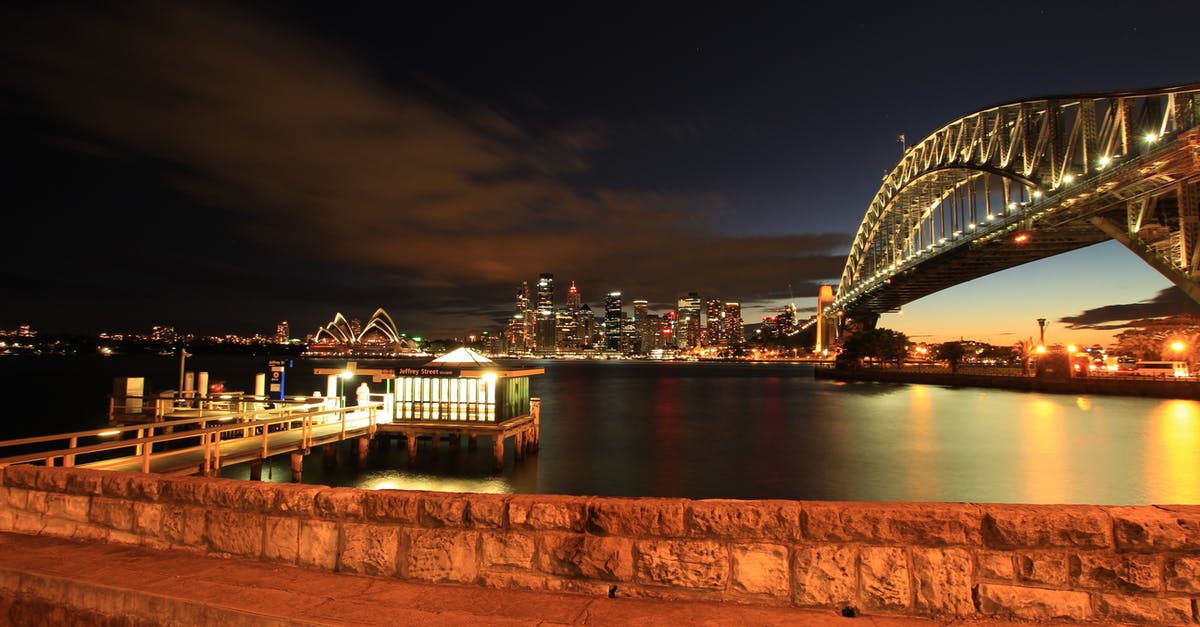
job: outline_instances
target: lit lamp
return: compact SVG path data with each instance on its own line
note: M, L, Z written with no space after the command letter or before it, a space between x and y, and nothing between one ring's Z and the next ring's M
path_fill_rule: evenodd
M1067 347L1069 367L1068 370L1068 375L1072 377L1076 368L1075 358L1075 354L1079 348L1072 344Z
M347 369L341 372L338 376L338 395L344 407L345 404L344 391L344 381L354 376L354 373Z

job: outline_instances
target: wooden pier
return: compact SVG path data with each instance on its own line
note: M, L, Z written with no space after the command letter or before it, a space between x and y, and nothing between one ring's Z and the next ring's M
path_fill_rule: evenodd
M441 437L448 437L452 451L465 435L472 450L479 435L491 437L497 473L503 469L506 439L513 439L517 461L538 449L540 423L540 399L531 399L529 414L496 423L462 420L396 420L384 410L392 409L384 402L343 408L338 398L297 401L273 401L278 406L267 409L264 404L238 412L207 409L183 409L165 414L160 421L4 441L0 443L0 467L21 463L153 473L211 476L227 465L249 462L253 479L260 479L262 461L278 455L290 454L293 480L299 482L303 456L316 448L356 439L355 453L360 463L365 461L371 439L383 434L407 439L410 467L416 463L417 441L423 437L433 438L435 451Z

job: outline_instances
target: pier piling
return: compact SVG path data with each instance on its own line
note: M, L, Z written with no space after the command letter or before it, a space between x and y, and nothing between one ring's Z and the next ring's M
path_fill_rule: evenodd
M303 461L303 454L298 452L290 454L291 459L292 483L300 483L301 481Z

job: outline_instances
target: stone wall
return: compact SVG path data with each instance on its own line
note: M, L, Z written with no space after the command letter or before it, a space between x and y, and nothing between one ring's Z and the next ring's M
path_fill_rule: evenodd
M1132 507L752 501L468 494L352 489L13 465L0 471L0 531L169 548L425 582L444 582L601 595L706 600L929 616L1174 623L1196 623L1200 584L1200 506Z

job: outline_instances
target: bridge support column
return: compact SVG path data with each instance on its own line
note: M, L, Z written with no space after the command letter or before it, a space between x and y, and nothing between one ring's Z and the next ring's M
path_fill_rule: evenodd
M356 439L356 467L361 470L366 467L367 459L371 443L370 439L366 437L361 437Z
M416 434L411 432L406 435L406 440L408 456L407 464L409 468L416 466L417 452L417 438Z
M263 460L260 458L252 461L250 465L250 480L255 481L262 481L262 472Z
M477 450L478 446L477 436L473 434L468 436L468 451L473 451Z
M292 478L292 483L300 483L301 479L303 463L303 454L299 452L295 452L290 455Z
M504 435L501 433L497 433L493 438L494 471L498 473L502 472L504 467Z

